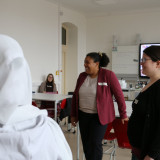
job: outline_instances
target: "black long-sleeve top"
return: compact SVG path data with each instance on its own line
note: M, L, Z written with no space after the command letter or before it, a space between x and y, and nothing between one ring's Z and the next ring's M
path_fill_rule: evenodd
M128 127L128 137L131 145L135 148L137 148L141 150L141 156L143 160L146 155L148 155L154 159L160 160L160 79L153 84L146 90L140 93L133 102L132 107L133 111L129 120Z

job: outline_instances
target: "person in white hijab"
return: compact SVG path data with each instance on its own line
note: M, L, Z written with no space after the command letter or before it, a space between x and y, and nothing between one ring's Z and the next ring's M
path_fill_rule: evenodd
M17 41L10 37L5 35L0 35L0 160L64 160L72 160L72 154L69 146L60 128L56 122L47 116L47 110L39 110L38 108L31 105L32 98L32 94L31 77L29 68L27 63L23 55L23 51Z

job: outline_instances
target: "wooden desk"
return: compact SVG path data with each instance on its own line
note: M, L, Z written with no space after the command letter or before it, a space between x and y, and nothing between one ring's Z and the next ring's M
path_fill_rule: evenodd
M47 101L53 101L55 105L55 120L57 120L57 103L61 102L62 100L68 98L72 97L72 95L67 95L57 94L43 93L33 93L32 96L32 100L40 100L44 101L42 100Z

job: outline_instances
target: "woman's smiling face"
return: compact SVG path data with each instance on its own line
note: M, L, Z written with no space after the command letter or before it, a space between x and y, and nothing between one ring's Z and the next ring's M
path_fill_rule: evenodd
M94 61L91 57L87 56L84 61L85 72L89 75L92 75L90 76L97 74L99 69L99 62L94 62Z
M48 82L52 82L53 81L53 77L54 76L50 75L48 77Z
M141 62L142 68L142 73L148 76L149 77L151 77L154 72L156 68L156 62L152 61L152 59L144 53L143 55L143 59L142 57L143 61Z

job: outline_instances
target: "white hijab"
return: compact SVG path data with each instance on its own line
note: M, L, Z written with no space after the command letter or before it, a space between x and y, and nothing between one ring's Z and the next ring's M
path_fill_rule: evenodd
M34 117L44 113L31 105L32 96L32 92L31 77L29 68L27 63L23 55L23 52L20 46L17 41L16 41L10 37L3 35L0 34L0 124L5 124L9 123L10 124Z
M60 128L56 122L52 119L47 116L47 110L39 110L38 108L31 105L32 96L30 71L27 63L23 55L22 49L18 43L13 39L9 37L4 35L0 35L0 159L12 160L12 159L29 160L29 159L36 160L40 159L51 160L72 160L72 154L69 146Z

